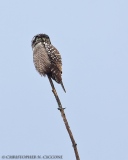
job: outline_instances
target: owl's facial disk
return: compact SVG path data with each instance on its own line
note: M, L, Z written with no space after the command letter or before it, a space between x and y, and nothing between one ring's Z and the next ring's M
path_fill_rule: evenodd
M41 42L44 43L46 43L51 44L49 36L45 34L39 34L35 36L34 36L32 40L32 47L33 47L37 44Z

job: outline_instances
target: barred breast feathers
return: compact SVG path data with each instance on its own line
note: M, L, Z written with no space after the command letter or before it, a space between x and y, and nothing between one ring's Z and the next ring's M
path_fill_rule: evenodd
M44 46L43 46L41 42L37 44L33 49L33 59L36 70L42 75L45 76L49 71L50 73L50 67L51 63L48 55L46 51Z

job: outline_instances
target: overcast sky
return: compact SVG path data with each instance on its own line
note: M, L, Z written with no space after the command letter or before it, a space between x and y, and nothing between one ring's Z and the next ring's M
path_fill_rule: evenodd
M86 0L72 1L48 0L28 1L6 0L0 2L0 95L0 160L3 155L62 155L64 160L75 160L75 156L69 136L66 130L60 114L57 109L58 107L53 94L48 79L40 76L36 71L33 62L33 55L31 47L31 41L34 35L41 33L49 34L52 44L61 52L63 63L63 80L67 93L65 94L59 84L54 83L63 105L66 109L65 112L75 139L77 143L81 160L128 160L128 0Z

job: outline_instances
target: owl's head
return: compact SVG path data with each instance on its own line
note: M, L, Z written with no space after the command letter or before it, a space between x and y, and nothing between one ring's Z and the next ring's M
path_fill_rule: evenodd
M31 44L33 48L36 44L37 44L41 42L44 43L44 42L50 44L51 44L49 36L45 34L38 34L34 36L32 40L32 44Z

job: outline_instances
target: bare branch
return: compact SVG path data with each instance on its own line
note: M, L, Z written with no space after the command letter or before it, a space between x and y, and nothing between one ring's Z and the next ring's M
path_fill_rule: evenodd
M55 97L59 107L58 110L60 110L61 114L62 117L66 128L70 137L72 143L72 147L73 146L76 158L76 160L80 160L79 154L77 149L77 145L75 141L72 133L67 120L64 110L66 108L62 108L62 105L59 98L53 83L51 78L50 77L49 75L48 78L52 88L52 91Z

